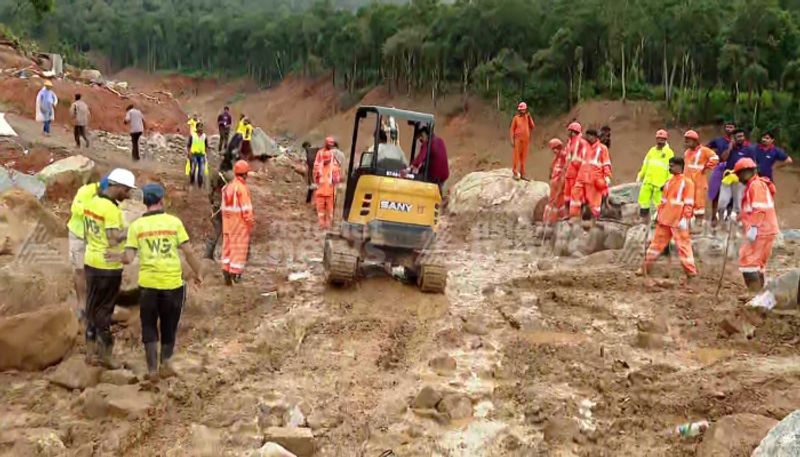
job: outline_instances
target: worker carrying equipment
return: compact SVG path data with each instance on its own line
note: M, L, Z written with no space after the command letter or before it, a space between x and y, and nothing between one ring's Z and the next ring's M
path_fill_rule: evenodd
M527 104L521 101L518 105L518 112L513 118L509 129L510 137L513 149L513 163L512 170L514 179L525 179L525 168L531 135L535 127L534 121L527 110Z
M660 205L661 199L662 188L670 177L669 166L669 161L675 154L667 142L668 136L667 131L662 129L656 132L656 145L650 148L647 153L642 166L637 176L637 181L641 186L639 192L638 202L640 209L640 217L645 220L650 214L651 208L655 209Z
M222 194L223 240L222 255L222 267L226 285L238 283L244 270L248 254L250 238L255 222L254 214L250 192L246 182L247 176L250 170L249 164L243 160L239 160L234 165L234 179L222 188Z
M702 226L705 215L706 196L708 192L708 174L719 164L719 158L715 152L711 149L701 145L699 135L695 130L689 130L684 134L686 150L685 153L685 176L693 181L695 188L694 222L699 226Z
M333 151L327 148L327 141L326 147L318 152L315 164L314 177L315 192L314 197L320 226L323 230L327 230L331 228L333 219L336 186L340 181L340 169L338 161L333 159Z
M670 240L674 240L678 250L678 255L682 266L687 277L687 282L697 275L697 270L694 260L689 229L689 222L693 214L693 210L695 192L694 183L683 174L684 162L683 158L673 157L669 162L671 177L664 186L661 203L658 210L655 230L652 241L647 250L641 272L647 273L652 264L668 245Z
M599 219L601 210L602 200L607 192L611 181L611 160L608 150L605 145L600 142L597 130L591 129L586 132L586 139L588 146L580 166L576 180L571 192L569 212L570 218L577 220L580 216L582 204L586 204L589 208L594 219Z
M567 209L565 204L564 185L567 162L567 152L561 140L554 138L549 141L548 146L554 153L554 157L551 164L550 182L550 191L547 205L545 207L543 221L551 224L567 217Z
M565 173L565 180L563 192L564 193L565 205L569 206L571 201L572 189L574 187L577 176L585 154L589 147L582 135L582 126L577 122L571 122L567 128L568 132L567 153L567 167Z
M742 210L740 216L746 238L742 243L739 254L739 269L742 274L746 285L753 292L759 291L764 287L766 265L771 255L774 242L779 231L774 202L774 197L776 190L774 184L768 179L757 175L757 163L748 157L738 160L733 169L738 177L740 182L745 184L745 188L742 201Z

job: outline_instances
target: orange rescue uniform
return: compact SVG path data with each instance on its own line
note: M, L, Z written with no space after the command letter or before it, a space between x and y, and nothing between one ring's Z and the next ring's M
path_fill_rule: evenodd
M525 176L525 167L529 146L530 138L535 125L533 120L529 113L518 114L513 117L510 128L510 136L514 145L513 156L513 171L516 175L518 169L521 175Z
M611 161L607 147L598 140L587 149L578 172L577 178L571 192L569 213L571 218L580 217L582 203L588 205L594 218L599 218L601 210L602 200L608 189L607 179L611 178Z
M695 193L694 196L694 216L702 216L705 214L705 208L706 196L708 192L708 182L707 173L713 170L719 164L719 159L714 151L701 145L694 149L685 151L685 163L684 172L687 178L691 179L694 184Z
M255 221L250 192L244 180L237 175L233 181L223 187L222 191L221 202L223 244L222 249L222 258L223 270L232 274L242 274L246 263L248 253L250 237Z
M567 168L568 151L563 147L559 152L556 153L551 165L550 186L550 191L548 203L545 207L543 219L545 223L553 223L567 216L567 211L565 203L565 194L564 190L565 184L565 175Z
M577 134L568 140L566 148L567 152L567 161L564 186L563 190L564 194L565 205L570 205L572 194L572 190L575 185L579 170L586 154L589 148L588 142L583 138L581 134Z
M683 174L676 174L664 185L661 204L658 209L656 226L652 241L647 250L643 268L645 272L655 260L664 250L673 238L678 250L678 255L684 270L688 276L697 276L697 269L694 261L688 222L692 217L695 191L694 183Z
M751 242L745 238L740 248L739 257L739 268L742 273L764 273L772 251L772 247L779 230L774 204L775 186L769 179L755 175L746 185L742 201L742 208L741 219L746 234L753 227L757 227L757 235L755 241Z
M335 186L340 180L340 169L337 161L333 159L333 153L329 150L325 150L318 153L317 158L323 158L315 163L314 176L314 181L317 186L315 193L315 200L319 221L320 227L327 230L331 228L334 213L335 193Z

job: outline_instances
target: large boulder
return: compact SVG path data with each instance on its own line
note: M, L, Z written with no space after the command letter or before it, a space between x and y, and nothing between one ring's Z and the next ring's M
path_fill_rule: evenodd
M47 166L38 173L38 178L45 183L47 190L48 198L55 198L63 196L71 197L78 188L92 179L95 172L95 162L85 156L79 155L75 155L57 161Z
M643 261L644 255L645 243L649 242L648 227L644 223L630 228L627 231L624 244L621 252L618 261L626 265L638 265Z
M23 246L16 261L10 263L0 268L0 316L10 316L21 313L31 312L40 309L44 304L61 303L67 300L73 288L73 271L71 265L67 264L65 258L49 258L51 254L44 250L28 249Z
M59 362L72 348L79 330L79 325L74 311L64 305L43 308L29 313L24 313L9 317L0 317L0 371L12 369L25 370L40 370Z
M261 128L254 128L251 144L253 155L257 157L261 156L274 157L280 155L281 153L280 147L276 141L265 133Z
M44 182L36 176L32 176L27 174L18 172L14 170L10 170L4 167L0 167L0 192L5 192L11 189L18 189L26 192L32 195L37 199L41 199L44 195L46 190L46 186Z
M537 181L513 180L511 169L499 169L486 172L473 172L464 177L451 189L448 206L449 212L453 214L471 214L480 212L501 213L511 214L530 222L534 206L549 193L549 187L547 183Z
M770 430L766 436L752 453L752 457L794 457L800 455L800 410L797 410L786 417Z
M614 186L609 189L609 199L612 204L621 205L632 204L637 202L639 190L639 185L634 182L632 183L627 183Z
M753 414L746 413L730 415L722 417L712 425L704 436L702 442L695 453L699 457L732 457L749 455L773 426L779 422L771 418Z
M793 269L769 281L762 292L755 296L748 304L749 306L770 309L776 308L781 310L796 309L800 306L800 269Z
M92 82L98 83L103 82L103 78L102 74L99 70L93 69L83 69L80 74L80 78Z

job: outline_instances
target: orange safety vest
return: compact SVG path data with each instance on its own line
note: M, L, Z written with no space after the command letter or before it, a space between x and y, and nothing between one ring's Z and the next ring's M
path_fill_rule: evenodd
M245 230L249 233L255 221L250 192L245 182L242 178L237 176L233 181L223 187L221 199L221 210L223 221L223 233L228 234Z
M774 195L776 190L774 185L769 179L759 176L755 176L747 183L742 200L742 208L741 219L745 229L748 230L753 226L758 227L758 235L775 235L779 232L779 228L774 203Z
M556 153L551 163L551 172L550 179L551 181L558 180L562 179L563 175L566 170L568 154L566 149L562 149L561 152Z
M573 179L577 176L589 147L588 142L583 138L581 134L578 134L570 139L567 144L568 162L566 178L569 179Z
M519 138L525 140L529 140L532 132L535 127L534 121L528 112L524 115L514 115L510 128L510 135L513 140Z
M707 180L705 174L705 170L713 170L719 162L719 158L713 150L701 145L693 150L686 150L685 155L685 165L684 172L687 177L692 180L696 186L707 187Z
M603 180L607 177L611 178L611 162L609 153L607 147L598 140L587 149L582 163L579 170L578 177L578 181L589 182L594 182L598 180Z
M335 186L340 180L340 172L339 167L336 161L330 158L327 163L321 163L317 173L315 173L315 182L318 186L315 195L322 197L330 197L334 196Z
M662 225L672 227L678 227L681 219L691 219L693 212L695 188L692 180L687 178L684 174L674 174L664 186L662 194L662 200L658 209L657 222Z

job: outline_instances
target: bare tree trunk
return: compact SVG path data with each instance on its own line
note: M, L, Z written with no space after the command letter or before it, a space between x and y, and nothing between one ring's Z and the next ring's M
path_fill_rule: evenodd
M623 104L626 100L626 72L625 49L624 42L621 46L622 72L621 76L622 92L622 98Z

